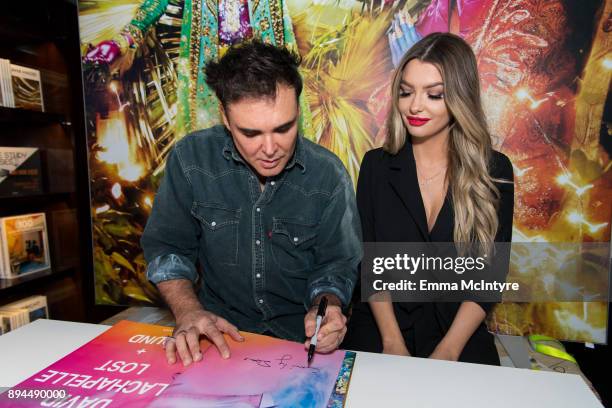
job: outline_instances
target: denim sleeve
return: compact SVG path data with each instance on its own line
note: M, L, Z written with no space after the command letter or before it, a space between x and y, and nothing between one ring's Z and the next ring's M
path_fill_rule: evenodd
M147 262L147 278L154 283L174 279L187 279L195 283L197 277L196 264L198 256L198 249L200 233L200 226L191 214L192 198L192 189L188 176L183 170L178 144L170 153L166 162L165 173L155 198L153 207L140 242Z
M345 307L350 302L358 274L358 268L362 255L361 231L352 183L347 173L343 170L341 183L332 194L329 205L325 210L319 226L315 251L315 267L307 282L307 296L305 305L308 309L319 294L327 293L336 295Z

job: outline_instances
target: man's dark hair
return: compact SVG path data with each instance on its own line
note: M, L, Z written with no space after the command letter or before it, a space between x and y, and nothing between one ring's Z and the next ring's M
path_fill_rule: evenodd
M210 62L205 66L206 83L213 89L224 108L230 104L244 98L276 98L277 85L281 84L294 88L297 99L300 96L303 84L298 69L300 62L300 57L287 49L274 46L257 40L253 40L238 45L232 46L218 62Z

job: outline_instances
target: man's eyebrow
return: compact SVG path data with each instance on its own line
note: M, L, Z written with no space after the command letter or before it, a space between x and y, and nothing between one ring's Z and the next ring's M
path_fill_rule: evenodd
M261 130L238 127L237 125L238 130L242 133L249 134L256 134L261 133Z
M424 89L429 89L438 86L442 85L443 87L444 83L442 82L437 82L424 86ZM403 80L401 80L400 84L403 85L413 88L414 88L414 86L407 82Z
M273 131L276 132L280 131L292 126L297 120L297 116L292 119L291 120L276 127ZM261 130L257 129L244 128L236 126L241 133L250 134L254 134L252 135L263 133Z
M275 128L274 129L275 132L282 130L284 130L287 128L291 127L297 120L297 116L291 120Z

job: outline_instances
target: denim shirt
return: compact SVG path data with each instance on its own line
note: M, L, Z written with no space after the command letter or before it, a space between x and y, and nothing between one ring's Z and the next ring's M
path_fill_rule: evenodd
M299 136L293 157L279 175L268 179L262 192L259 180L237 151L230 134L222 125L190 134L178 142L167 159L165 174L156 196L141 242L148 265L147 278L154 283L175 279L188 279L194 283L200 301L205 309L223 317L243 330L261 333L268 331L279 337L296 341L305 340L303 316L315 297L323 293L335 294L346 306L350 300L355 284L362 253L360 227L352 183L341 161L328 150Z

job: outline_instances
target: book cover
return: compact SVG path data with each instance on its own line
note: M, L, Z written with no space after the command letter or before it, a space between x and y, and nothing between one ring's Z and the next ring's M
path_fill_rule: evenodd
M20 108L39 111L44 111L44 105L42 91L41 79L39 70L34 69L14 64L11 64L11 71L14 105L16 108Z
M4 147L0 146L0 197L9 197L35 195L43 193L41 167L41 157L39 148L25 147Z
M28 314L28 322L32 322L40 318L49 318L48 313L47 300L46 296L40 295L34 295L8 304L3 306L0 310L8 310L23 309L27 310Z
M3 266L4 272L11 278L22 276L26 274L48 269L50 268L50 264L46 221L44 213L31 214L9 217L0 218L0 232L2 244L3 258L4 263Z
M6 392L0 395L0 405L10 407L51 406L128 407L258 407L301 407L324 408L330 406L330 395L339 387L337 379L350 377L352 362L345 364L347 353L341 350L328 354L317 354L308 368L306 361L306 351L303 344L250 333L242 332L245 342L235 342L226 337L232 353L229 359L222 359L216 348L205 340L200 341L204 359L187 367L179 363L168 365L163 347L166 337L171 335L173 328L126 321L122 321L75 351L14 387L13 391L44 389L58 392L44 400L28 399L9 399Z

